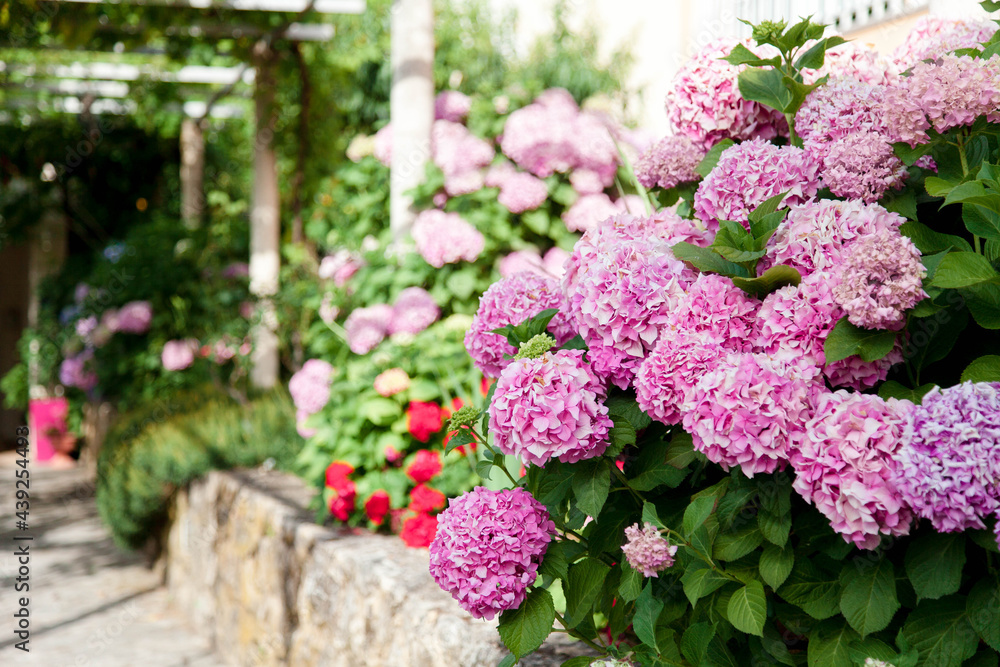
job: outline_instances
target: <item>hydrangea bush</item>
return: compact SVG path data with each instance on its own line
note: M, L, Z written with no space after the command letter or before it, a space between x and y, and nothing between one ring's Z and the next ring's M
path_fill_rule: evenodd
M563 665L761 665L836 667L848 665L996 665L1000 646L1000 327L1000 131L996 96L1000 46L994 27L966 22L926 22L893 59L846 44L807 19L795 25L769 21L753 27L753 41L710 45L680 72L666 105L676 135L657 142L635 164L647 212L608 211L578 239L557 283L521 272L489 287L464 341L469 353L493 384L484 411L469 405L451 415L449 449L478 447L476 470L488 485L449 501L431 544L431 574L463 607L478 618L498 617L508 667L538 648L555 628L594 650ZM577 163L578 154L554 149L563 135L537 133L538 117L557 116L571 127L568 107L554 95L504 139L528 172L542 176ZM554 145L528 151L541 137Z
M568 303L559 279L580 232L595 227L606 215L631 210L638 215L648 210L628 181L624 161L637 158L646 141L641 134L626 129L593 101L579 103L566 89L553 88L516 105L445 90L437 99L431 156L424 183L413 193L420 211L412 227L412 248L401 248L386 229L363 217L381 204L375 198L391 160L391 125L351 145L350 158L369 175L367 201L347 199L337 211L358 223L353 227L307 225L307 230L326 255L317 261L306 253L292 256L278 301L279 321L293 325L282 338L298 342L297 370L289 385L297 409L299 432L306 440L299 462L301 474L319 487L318 518L395 532L410 546L428 547L446 499L473 488L481 449L474 442L445 453L451 431L446 424L453 411L466 407L482 410L490 381L515 383L553 412L537 430L562 437L566 447L552 456L572 462L603 450L611 421L603 404L605 388L578 351L553 354L549 364L525 358L520 376L501 377L517 350L495 331ZM520 410L501 417L509 435L503 448L519 452L525 439L525 414ZM560 425L562 414L589 411L593 433L587 442ZM568 313L550 319L547 329L560 345L578 335ZM677 238L656 238L656 244L703 238L692 222ZM544 373L553 386L541 393L527 374Z

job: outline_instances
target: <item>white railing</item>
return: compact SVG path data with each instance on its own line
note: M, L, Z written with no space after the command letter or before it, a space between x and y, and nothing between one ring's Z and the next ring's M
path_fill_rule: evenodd
M930 0L731 0L737 15L754 23L767 19L773 20L782 19L793 22L802 17L812 15L813 20L831 25L836 32L845 33L884 21L893 19L926 8ZM741 30L741 36L749 36L750 30L745 24Z

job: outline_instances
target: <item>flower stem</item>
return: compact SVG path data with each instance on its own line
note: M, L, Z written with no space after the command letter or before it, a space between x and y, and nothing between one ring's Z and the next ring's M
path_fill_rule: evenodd
M605 648L599 645L590 639L587 638L580 633L569 627L562 615L556 610L555 615L560 624L565 628L568 634L582 641L589 646L603 653L605 652Z
M628 484L628 480L615 464L611 464L611 469L613 473L630 493L632 494L639 503L641 507L645 500L639 493Z

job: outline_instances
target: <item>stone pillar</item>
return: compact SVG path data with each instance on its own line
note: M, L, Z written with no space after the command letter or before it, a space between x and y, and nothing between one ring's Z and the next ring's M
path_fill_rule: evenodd
M203 188L205 159L203 130L198 120L191 118L184 118L181 125L180 144L181 218L187 229L195 229L201 226L205 200Z
M403 194L422 182L424 175L424 165L430 157L430 139L434 113L434 94L433 71L434 55L433 0L393 0L391 21L391 60L393 75L390 105L390 114L393 135L390 202L390 222L396 244L402 243L407 236L415 216L411 198Z
M259 299L260 319L253 331L252 369L249 377L253 385L260 388L271 388L277 383L279 368L278 341L276 333L276 316L271 298L278 290L280 262L280 206L276 158L273 142L276 117L274 103L275 82L274 77L274 52L266 42L260 42L254 47L253 58L256 74L254 93L256 124L254 160L254 184L250 217L250 290Z

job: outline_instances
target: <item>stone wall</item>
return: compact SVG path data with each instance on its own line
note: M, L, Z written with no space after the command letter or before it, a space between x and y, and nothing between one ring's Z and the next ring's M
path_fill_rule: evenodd
M298 665L314 667L494 667L506 653L496 636L495 623L474 620L434 583L427 571L427 550L409 549L396 537L317 526L306 508L313 493L296 477L282 473L259 471L213 472L176 495L163 558L167 583L175 605L189 616L194 625L213 638L218 654L232 664L244 666ZM580 651L577 645L551 642L520 664L536 667L555 667Z

